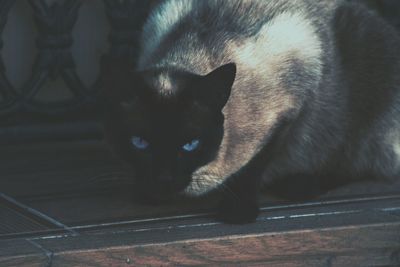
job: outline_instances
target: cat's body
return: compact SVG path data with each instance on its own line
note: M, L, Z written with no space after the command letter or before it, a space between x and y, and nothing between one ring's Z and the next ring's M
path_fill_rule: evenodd
M191 73L204 76L229 63L235 63L234 81L229 99L223 109L223 131L217 150L201 164L194 168L182 191L190 195L200 195L221 187L229 187L234 195L223 199L220 211L226 221L237 222L252 220L257 213L256 195L261 183L282 188L279 181L285 181L286 187L301 187L302 182L322 191L339 184L366 178L399 179L400 171L400 38L392 27L366 9L343 1L285 0L271 1L257 0L227 1L165 0L154 9L144 27L136 72L146 73L146 86L161 97L166 99L184 90L188 83L174 72ZM295 196L298 191L308 191L305 187L287 190Z

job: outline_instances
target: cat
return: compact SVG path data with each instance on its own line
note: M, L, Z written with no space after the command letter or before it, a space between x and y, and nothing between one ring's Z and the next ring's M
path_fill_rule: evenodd
M274 1L256 0L163 0L154 6L144 26L140 41L139 56L133 67L110 63L102 82L108 102L105 124L105 136L117 153L133 166L135 173L135 195L160 200L172 195L202 196L211 192L220 192L221 200L217 209L219 219L228 223L247 223L255 220L259 212L257 198L260 188L266 187L285 197L297 199L323 192L340 185L365 179L399 179L400 168L400 39L395 29L382 19L361 5L338 0L278 0Z

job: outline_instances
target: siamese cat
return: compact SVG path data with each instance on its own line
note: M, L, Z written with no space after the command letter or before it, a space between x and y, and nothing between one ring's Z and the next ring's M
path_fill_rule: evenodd
M154 6L143 28L140 41L139 57L133 68L113 65L104 76L105 88L109 104L105 126L107 140L135 170L136 192L144 197L160 199L177 194L199 196L212 192L221 192L218 218L229 223L244 223L254 221L258 213L257 195L260 188L266 187L285 197L295 199L320 193L342 184L367 179L400 179L400 39L396 30L382 19L361 5L338 0L164 0Z

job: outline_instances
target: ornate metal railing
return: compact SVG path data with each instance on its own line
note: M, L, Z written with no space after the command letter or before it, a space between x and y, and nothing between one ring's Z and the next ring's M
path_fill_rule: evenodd
M35 125L31 122L38 122L57 121L61 122L72 121L79 121L83 119L95 119L97 112L100 107L97 100L98 88L98 77L92 85L86 86L77 72L71 48L75 41L72 36L72 32L78 18L82 0L72 0L48 1L42 0L28 0L29 4L34 15L35 27L37 31L36 47L38 51L28 80L24 82L20 89L13 86L6 75L7 69L0 55L0 136L5 135L12 138L23 132L24 125ZM103 4L105 13L110 27L108 56L123 59L135 60L137 49L137 41L140 28L149 8L153 1L127 0L104 0ZM61 79L71 93L71 97L65 100L48 101L38 100L36 96L43 86L48 80ZM0 5L0 36L7 22L8 13L17 0L1 0ZM0 40L0 53L4 41ZM66 130L65 123L61 130ZM12 131L8 127L14 127Z

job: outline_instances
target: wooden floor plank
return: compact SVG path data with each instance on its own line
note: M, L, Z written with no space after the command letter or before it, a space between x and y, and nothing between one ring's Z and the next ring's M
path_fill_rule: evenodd
M134 202L130 194L126 192L112 191L106 191L93 194L81 195L69 198L54 198L50 200L32 200L28 202L30 206L38 210L42 211L65 224L72 226L85 224L104 223L123 220L127 220L184 214L206 210L210 207L204 203L195 200L191 201L186 200L178 203L177 202L168 204L153 206L155 205L140 205Z
M382 266L387 265L398 266L400 262L398 255L400 251L400 223L394 223L357 227L351 226L342 228L324 229L313 231L308 230L287 232L268 233L244 236L230 236L221 238L193 240L159 244L153 244L110 248L85 251L70 251L55 253L53 263L57 266L81 266L85 265L108 266L116 266L129 263L134 266L149 265L155 266L210 265L218 266L225 265L257 265L261 263L265 266Z
M4 258L0 258L0 266L5 267L38 267L49 266L48 264L49 260L45 255L41 254L37 254L35 255L27 255L15 257Z
M387 207L400 209L400 200L387 199L380 201L353 203L347 203L332 205L328 203L318 206L298 206L290 208L284 206L275 210L271 209L265 210L253 224L236 226L228 225L215 221L212 216L204 215L189 217L168 218L142 222L138 221L126 224L103 227L81 228L77 227L73 229L81 235L70 235L56 236L49 238L38 238L34 240L43 247L54 252L59 252L73 250L90 250L110 247L135 246L144 246L155 243L175 242L194 239L216 238L243 235L248 235L285 232L317 229L372 224L396 223L400 222L400 217L389 212ZM400 239L395 239L400 246Z

